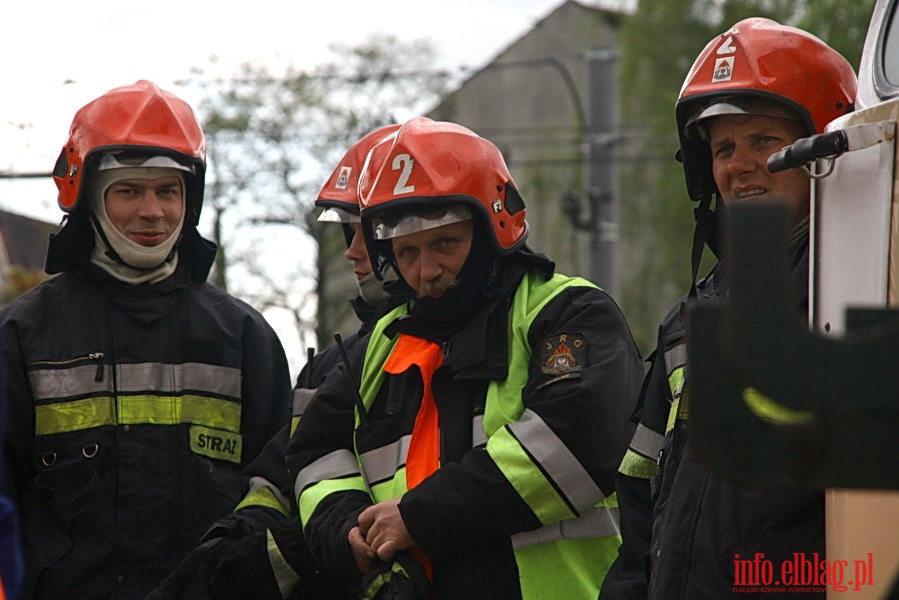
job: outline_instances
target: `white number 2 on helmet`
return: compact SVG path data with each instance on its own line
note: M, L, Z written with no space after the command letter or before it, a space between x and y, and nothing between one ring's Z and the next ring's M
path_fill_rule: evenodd
M409 180L414 162L410 155L403 153L395 156L392 163L393 170L401 170L393 191L395 195L410 193L415 191L415 185L406 185Z

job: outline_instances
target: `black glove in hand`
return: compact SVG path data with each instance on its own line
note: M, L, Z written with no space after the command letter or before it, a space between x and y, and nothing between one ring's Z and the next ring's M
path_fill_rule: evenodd
M202 544L187 554L169 575L155 588L146 596L146 600L212 600L207 593L203 573L204 569L207 565L216 563L219 557L234 540L226 538L215 538Z

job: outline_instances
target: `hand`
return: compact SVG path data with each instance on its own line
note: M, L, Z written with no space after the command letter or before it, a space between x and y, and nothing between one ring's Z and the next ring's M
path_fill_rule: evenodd
M365 575L372 571L377 565L377 556L365 539L364 535L358 526L351 528L348 534L348 540L352 554L356 564L357 568L361 574Z
M400 499L396 498L379 503L365 509L359 516L358 520L360 532L364 534L366 542L382 561L391 561L398 551L413 548L415 544L406 527L398 508Z

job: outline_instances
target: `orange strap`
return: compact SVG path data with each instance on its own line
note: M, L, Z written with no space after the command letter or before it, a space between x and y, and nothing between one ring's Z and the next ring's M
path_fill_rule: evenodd
M439 468L440 451L439 415L431 387L432 376L442 363L443 355L440 346L431 341L405 334L401 334L395 347L384 367L385 372L393 374L403 373L413 366L417 366L422 374L423 390L421 404L414 423L406 461L406 487L410 490ZM426 556L416 547L413 551L413 557L423 564L428 578L432 580L432 567Z

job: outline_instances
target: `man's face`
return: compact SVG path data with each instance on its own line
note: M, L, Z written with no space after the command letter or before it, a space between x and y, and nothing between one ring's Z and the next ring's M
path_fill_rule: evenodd
M159 245L169 238L176 229L184 211L184 200L180 178L175 175L156 179L122 179L111 184L105 193L105 208L110 221L118 231L137 244L150 247Z
M473 221L469 219L397 237L391 240L399 271L406 282L417 291L420 297L428 296L436 298L441 296L454 285L471 249L473 233Z
M352 263L354 273L357 281L361 280L372 273L373 269L370 261L363 235L362 225L359 223L350 223L349 226L353 231L352 241L344 253L345 258Z
M800 169L793 169L772 174L767 169L767 157L806 135L801 124L795 121L772 117L748 115L727 115L713 118L709 126L709 136L712 159L713 178L726 204L771 199L778 199L787 202L793 224L799 221L809 212L810 179L806 172Z

